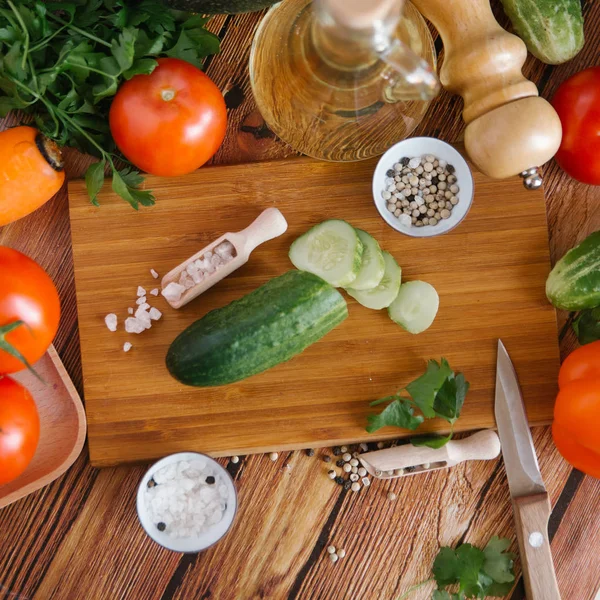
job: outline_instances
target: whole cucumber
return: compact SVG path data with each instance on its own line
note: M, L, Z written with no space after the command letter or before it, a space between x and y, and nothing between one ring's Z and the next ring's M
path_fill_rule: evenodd
M547 64L560 64L573 58L583 47L584 42L583 19L580 0L501 0L505 11L510 19L516 33L525 43L529 51L540 60Z
M600 306L600 230L591 234L577 246L566 253L557 263L549 275L546 284L546 294L551 303L558 308L568 310L582 310Z
M247 295L223 307L210 312L183 331L171 344L166 357L166 364L171 375L184 384L202 387L223 385L239 381L290 359L321 338L348 317L347 303L338 291L319 277L310 273L293 270L271 280Z

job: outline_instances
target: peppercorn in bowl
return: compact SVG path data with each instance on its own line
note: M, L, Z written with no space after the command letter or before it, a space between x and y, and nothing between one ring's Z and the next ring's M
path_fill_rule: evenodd
M405 139L391 147L379 160L374 173L372 187L375 205L383 219L397 231L413 237L428 237L442 234L454 229L466 216L471 206L474 186L470 168L459 152L452 146L436 138L418 137Z

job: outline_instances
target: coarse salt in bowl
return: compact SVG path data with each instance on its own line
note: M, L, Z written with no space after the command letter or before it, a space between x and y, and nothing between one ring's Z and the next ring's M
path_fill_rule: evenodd
M471 206L474 192L474 185L471 171L467 163L460 153L451 145L439 139L430 137L415 137L402 140L387 150L380 159L375 169L372 185L373 198L377 209L383 219L394 229L406 235L414 237L429 237L446 233L455 228L466 216ZM382 197L382 193L385 189L386 172L403 157L421 157L428 154L433 155L437 160L442 159L455 167L456 184L460 187L458 194L459 202L453 207L450 217L439 221L437 225L417 227L413 225L405 225L392 213L387 208L388 201Z
M204 454L193 452L181 452L163 458L150 467L139 484L137 496L137 511L140 522L145 531L155 542L172 551L187 553L197 553L211 546L223 537L231 527L237 511L237 495L234 483L227 470L214 460ZM206 478L214 478L214 483L207 484ZM164 530L159 530L158 523L165 524ZM220 521L212 523L220 516ZM150 481L153 488L147 487ZM191 533L195 527L196 533Z

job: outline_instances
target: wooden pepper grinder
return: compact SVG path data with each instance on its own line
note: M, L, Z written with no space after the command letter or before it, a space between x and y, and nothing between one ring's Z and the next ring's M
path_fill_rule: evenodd
M468 155L481 172L493 178L504 178L518 174L523 178L526 189L537 189L543 181L537 168L553 157L560 145L562 133L561 122L553 107L544 99L539 97L536 85L523 77L521 70L527 55L526 46L521 39L501 28L494 17L488 0L412 0L413 4L439 31L444 45L445 56L440 73L441 84L449 91L461 95L464 101L465 145Z

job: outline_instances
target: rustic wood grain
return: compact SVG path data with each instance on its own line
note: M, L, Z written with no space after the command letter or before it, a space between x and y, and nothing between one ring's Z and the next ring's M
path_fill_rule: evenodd
M159 548L144 536L135 521L134 491L144 467L95 470L84 452L69 471L50 485L0 510L0 599L5 600L155 600L245 599L255 598L395 600L401 592L430 576L431 561L440 545L463 542L483 544L493 535L510 536L516 549L508 489L502 461L463 464L454 469L380 485L358 495L347 494L325 477L325 463L300 452L284 453L276 465L258 454L229 467L235 473L242 503L236 528L212 550L197 556L181 556ZM573 471L555 451L548 427L532 430L542 471L554 508L549 527L558 581L563 600L594 600L600 583L600 528L596 525L600 504L600 483ZM55 199L28 217L0 230L0 242L28 253L46 267L60 289L63 313L55 345L81 394L82 384L66 186ZM216 162L235 162L281 158L294 152L276 139L264 124L250 96L245 61L258 15L217 18L210 24L223 40L223 52L211 61L208 72L215 79L234 68L241 79L226 77L219 81L225 91L240 89L229 112L231 127ZM573 182L552 162L544 168L551 252L554 261L585 235L600 228L600 189ZM576 58L561 66L547 66L529 56L524 75L538 84L542 97L551 98L558 85L571 74L600 61L600 3L586 0L584 4L586 45ZM463 129L460 98L441 93L414 134L435 135L450 141L460 139ZM69 177L81 176L90 159L68 151L67 170ZM329 541L348 549L348 556L333 566L323 554ZM576 345L569 327L562 329L561 348L563 359ZM494 13L504 27L508 24L498 0L493 0ZM411 596L415 600L424 600L432 595L425 588ZM389 485L399 494L394 504L385 497ZM524 600L522 586L518 584L510 600ZM15 114L2 121L2 128L17 123ZM286 459L295 464L288 474L280 469ZM570 315L557 313L562 327ZM243 573L242 584L236 584L237 573ZM228 32L235 25L235 42Z
M330 163L299 158L282 161L203 169L181 178L146 178L158 201L154 207L136 213L113 192L100 195L101 208L90 206L83 181L75 180L69 184L71 221L91 461L96 467L153 459L178 451L195 450L218 456L329 445L364 440L370 400L386 396L418 376L429 358L443 356L471 382L469 401L456 425L460 431L493 427L497 338L504 339L518 372L532 425L551 421L559 361L555 313L545 298L544 285L550 268L544 194L526 190L518 177L499 182L474 172L474 202L465 222L448 234L425 239L402 236L383 221L372 203L372 176L376 159L357 163ZM293 360L236 384L201 389L182 385L171 377L163 364L169 346L180 331L211 310L224 306L292 267L287 255L290 243L309 228L327 218L344 218L372 235L400 262L404 279L423 279L435 286L443 300L433 327L419 336L409 334L389 320L386 311L368 311L349 298L349 319ZM125 333L122 325L140 284L148 291L159 283L149 273L153 267L161 276L225 233L242 230L270 205L279 208L289 222L285 234L255 249L248 263L181 310L173 310L162 297L148 296L148 302L163 311L163 318L149 331L138 335ZM121 325L115 334L106 328L103 316L115 311ZM427 425L426 430L446 431L448 424L442 421ZM397 428L374 434L375 439L398 436ZM135 345L126 355L121 351L125 340Z

